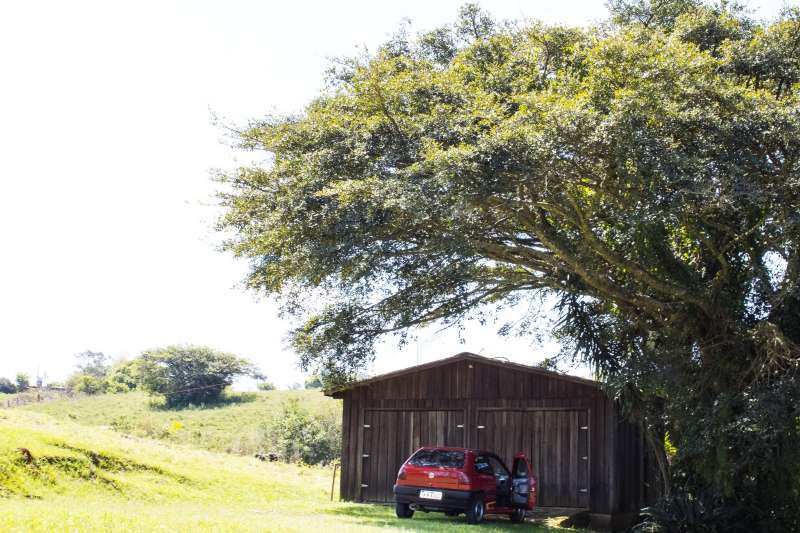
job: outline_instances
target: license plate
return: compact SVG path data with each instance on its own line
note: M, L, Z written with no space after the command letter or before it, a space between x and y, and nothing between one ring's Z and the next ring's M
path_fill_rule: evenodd
M441 500L443 493L440 491L420 490L419 497L423 499Z

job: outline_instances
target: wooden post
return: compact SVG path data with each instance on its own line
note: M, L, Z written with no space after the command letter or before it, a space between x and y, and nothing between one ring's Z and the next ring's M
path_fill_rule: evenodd
M339 462L335 462L334 464L332 480L331 487L330 500L333 501L335 484L337 470L339 466Z

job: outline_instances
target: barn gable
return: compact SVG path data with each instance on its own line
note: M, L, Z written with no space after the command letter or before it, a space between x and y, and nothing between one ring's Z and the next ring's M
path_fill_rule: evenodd
M344 399L341 495L344 500L392 502L392 487L398 467L417 448L424 445L461 446L491 450L508 459L517 451L529 454L539 482L540 505L546 506L584 508L590 510L598 525L618 515L634 512L642 506L647 495L644 488L645 460L643 441L637 429L620 418L614 405L597 382L469 353L461 353L452 357L353 383L325 394Z
M369 398L377 399L442 398L485 398L526 399L534 395L540 397L557 397L569 393L575 393L586 396L602 393L600 384L594 381L550 371L539 368L486 357L467 352L462 352L454 356L352 383L340 388L325 392L331 396L342 399L347 391L357 391Z

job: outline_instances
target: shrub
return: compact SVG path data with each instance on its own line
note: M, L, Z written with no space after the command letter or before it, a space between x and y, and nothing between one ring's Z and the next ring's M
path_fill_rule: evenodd
M333 412L321 415L314 415L300 405L298 399L291 399L284 402L281 412L274 424L267 428L268 440L283 459L287 462L301 462L307 464L327 464L340 456L341 426Z
M231 385L235 377L248 375L257 379L262 378L253 364L235 355L216 351L208 347L200 346L170 346L148 351L142 354L138 362L138 372L142 388L149 393L163 396L168 407L174 407L192 404L198 405L219 402L225 388Z
M275 385L271 382L267 381L262 381L258 383L257 382L257 386L258 390L265 391L271 391L276 389Z

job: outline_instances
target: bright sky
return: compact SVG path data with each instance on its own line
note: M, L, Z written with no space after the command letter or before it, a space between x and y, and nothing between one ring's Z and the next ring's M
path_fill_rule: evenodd
M248 357L257 362L276 384L284 385L303 380L285 340L290 324L278 317L275 304L235 287L245 272L244 265L215 250L218 239L211 228L216 215L210 199L215 186L209 179L209 169L235 167L236 155L219 141L224 133L210 123L211 111L234 123L266 114L299 111L320 89L329 57L354 54L358 45L376 49L408 16L416 29L427 29L452 21L462 0L346 1L281 1L91 2L55 0L4 2L0 6L0 275L0 375L46 370L51 379L63 379L73 366L73 354L90 348L116 357L133 356L146 348L175 343L205 344ZM464 333L461 345L453 332L423 331L419 341L400 351L392 344L383 347L374 369L381 372L470 350L532 364L556 349L552 344L540 347L525 339L497 338L495 326L473 326ZM483 4L499 18L537 18L545 21L584 25L606 17L603 0L494 0ZM758 16L773 17L783 2L766 0L757 5Z

